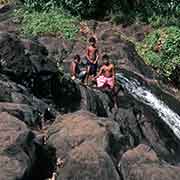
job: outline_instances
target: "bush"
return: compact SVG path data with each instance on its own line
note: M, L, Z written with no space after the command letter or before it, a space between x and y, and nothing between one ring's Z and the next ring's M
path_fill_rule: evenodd
M160 73L161 73L168 78L169 78L176 65L180 64L180 28L173 26L171 27L167 27L156 30L147 36L144 41L138 45L138 51L143 58L145 59L146 63L147 63L158 69L159 69ZM161 47L157 50L156 48L159 42L161 42L161 46L158 47Z
M32 36L47 34L51 34L58 35L62 34L65 38L69 39L73 39L78 31L78 19L74 17L63 12L63 10L57 9L49 10L48 12L44 11L45 12L30 11L32 12L22 9L20 9L15 12L15 17L19 19L21 19L21 30L25 35Z

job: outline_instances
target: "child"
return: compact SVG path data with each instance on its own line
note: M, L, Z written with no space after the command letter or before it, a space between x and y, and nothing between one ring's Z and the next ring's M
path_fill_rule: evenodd
M89 42L90 46L88 47L86 51L87 67L87 85L88 83L89 76L96 76L98 64L99 53L97 48L96 45L96 39L93 37L92 36L89 40Z
M109 60L109 56L105 54L102 58L103 62L103 64L98 74L94 79L98 80L97 81L97 87L103 88L108 87L110 89L114 89L115 83L115 73L114 66Z
M74 81L76 78L81 80L81 81L83 84L86 77L86 73L87 74L85 70L81 71L80 66L79 68L80 62L80 57L77 53L77 55L75 55L71 64L71 77Z

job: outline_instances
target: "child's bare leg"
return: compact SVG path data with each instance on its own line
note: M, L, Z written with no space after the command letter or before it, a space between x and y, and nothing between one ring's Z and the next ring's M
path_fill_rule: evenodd
M87 69L86 81L87 85L88 85L90 73L90 66L88 66Z

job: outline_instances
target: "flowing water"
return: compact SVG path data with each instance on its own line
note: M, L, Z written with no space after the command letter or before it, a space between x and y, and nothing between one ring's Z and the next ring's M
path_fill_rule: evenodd
M134 79L130 79L119 73L116 74L117 79L121 84L122 87L127 90L130 95L132 96L138 101L142 103L147 105L153 109L158 115L171 129L178 138L179 140L180 138L180 116L168 107L164 102L160 100L149 90L145 87L142 86L138 81Z

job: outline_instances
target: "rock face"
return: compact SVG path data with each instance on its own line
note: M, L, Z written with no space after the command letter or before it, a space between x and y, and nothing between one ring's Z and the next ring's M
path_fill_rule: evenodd
M161 162L156 154L151 148L146 145L141 144L137 147L133 149L128 151L123 155L119 165L121 173L122 173L123 179L128 180L163 180L165 179L170 180L175 179L173 180L178 180L180 176L180 167L177 167Z
M117 142L123 138L119 132L117 124L106 119L97 118L96 116L87 112L81 111L76 113L64 115L62 118L58 118L50 128L48 133L49 137L48 139L48 143L56 148L57 157L63 160L63 166L59 169L57 169L57 179L65 180L68 179L79 179L77 180L86 179L108 179L119 180L120 178L118 174L111 158L107 152L111 152L110 141L110 137L114 137Z
M81 98L80 109L84 110L89 111L97 115L98 116L103 117L107 117L111 115L112 114L112 110L114 106L113 97L112 92L104 91L104 92L97 89L92 89L88 87L82 86L80 86Z
M147 106L143 106L137 103L131 99L131 100L127 98L126 103L123 108L122 104L114 114L114 118L113 119L117 122L118 122L121 132L126 138L125 144L124 144L123 148L118 156L121 156L124 150L135 147L139 144L144 143L148 144L149 146L153 147L153 148L161 159L165 160L172 163L175 163L179 161L179 157L178 153L180 149L180 146L179 141L175 136L168 126L160 119L157 116L152 110L152 109ZM123 96L122 101L125 99ZM127 103L129 100L129 104Z
M36 97L43 98L51 103L56 103L60 108L63 107L67 111L71 111L75 108L79 107L78 103L80 102L80 93L79 89L75 83L67 77L62 74L58 69L55 62L54 62L48 58L48 52L45 47L35 40L19 39L14 35L9 33L5 33L1 32L0 35L0 66L1 72L15 82L24 86L36 96ZM71 107L68 105L72 103Z
M80 106L81 96L79 85L77 84L72 80L71 80L70 76L64 75L59 80L59 76L53 79L52 92L54 102L57 104L61 111L64 111L65 113L74 111L79 109Z
M70 41L68 41L64 39L61 37L56 37L46 36L42 36L44 37L39 37L38 40L41 44L47 48L49 53L49 56L55 60L55 62L61 64L64 58L66 58L69 53L71 53L71 52L73 48L74 43Z
M28 40L22 40L18 39L15 35L9 33L5 33L1 32L0 35L0 65L1 71L9 77L14 81L23 85L29 88L38 96L47 96L50 94L51 86L51 80L58 70L55 64L54 64L47 58L48 52L44 46L42 46L34 41Z
M39 122L42 117L41 117L49 108L50 110L52 115L56 117L57 112L55 109L36 97L29 93L27 89L21 85L15 83L10 80L5 76L4 75L0 75L0 112L7 112L15 116L22 121L23 121L28 125L32 127L38 127L40 122Z

